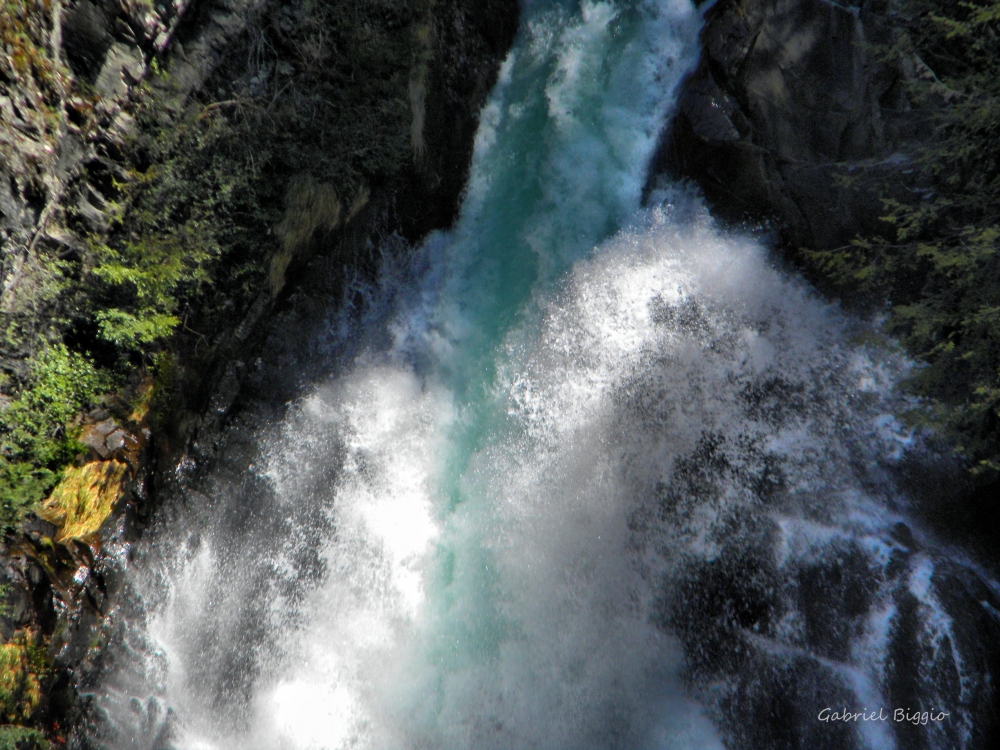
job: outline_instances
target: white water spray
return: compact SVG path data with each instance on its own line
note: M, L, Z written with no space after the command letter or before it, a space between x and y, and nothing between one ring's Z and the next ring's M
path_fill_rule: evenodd
M465 203L456 229L429 238L387 298L387 347L367 349L290 408L282 423L258 436L237 489L224 459L145 557L131 584L147 618L129 625L127 665L110 674L99 702L106 718L94 740L108 746L189 750L600 749L705 750L766 746L738 722L790 672L837 700L889 701L889 665L904 588L912 593L933 652L917 669L946 662L958 671L958 700L971 707L983 694L984 682L964 663L950 615L935 597L931 557L908 559L914 542L894 538L900 516L890 482L873 491L873 477L904 454L913 439L896 421L893 385L907 365L889 351L849 344L851 322L770 266L759 245L719 232L695 198L680 189L639 207L646 168L675 88L694 58L697 17L686 2L527 3L523 28L483 114ZM828 742L804 725L813 748L894 748L896 735L882 727L851 727ZM830 623L819 622L805 590L828 583L836 593ZM941 742L968 741L969 727L957 725Z

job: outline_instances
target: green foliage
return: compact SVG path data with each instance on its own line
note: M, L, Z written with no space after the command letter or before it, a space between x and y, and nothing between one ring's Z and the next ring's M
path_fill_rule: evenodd
M42 733L36 730L18 726L1 726L0 731L0 750L48 750L51 746Z
M140 350L144 344L149 344L169 336L180 322L175 316L150 309L140 309L138 316L119 309L113 309L98 312L96 317L101 335L104 339L123 349L131 349Z
M906 167L885 181L885 208L886 236L861 238L846 249L805 253L807 262L828 282L846 294L891 302L888 331L899 337L909 352L925 364L910 384L916 392L930 398L931 410L920 418L950 434L961 452L972 459L977 471L1000 470L1000 0L978 0L956 3L951 0L899 0L897 18L906 33L887 55L913 60L926 68L910 82L910 97L924 114L927 134Z
M180 322L175 314L179 305L178 296L185 288L197 288L209 281L203 265L211 258L211 250L200 243L189 241L191 227L164 228L161 235L152 237L143 242L124 241L112 247L100 245L93 248L98 263L91 273L105 284L109 305L95 312L101 338L126 351L141 351L145 346L168 337Z
M0 462L0 529L15 528L25 514L31 510L47 496L58 480L58 474L46 468L39 468L28 462Z
M82 408L96 400L98 394L110 386L108 377L99 373L91 361L60 343L44 348L32 363L29 376L18 395L0 415L0 526L10 527L16 524L27 510L47 495L58 479L58 466L67 463L80 448L72 438L70 425Z
M92 402L101 390L108 385L107 380L98 373L92 362L81 355L70 351L60 343L43 349L32 364L29 382L0 418L0 429L3 435L0 450L6 458L32 461L35 465L46 466L66 459L67 448L71 448L66 427L85 405Z
M270 159L269 145L252 141L261 136L228 121L217 112L200 118L200 107L189 110L179 121L163 125L154 96L142 102L137 116L143 129L132 146L131 160L155 165L133 170L131 182L121 187L129 207L106 242L92 245L93 268L91 275L100 288L92 301L98 336L118 349L125 360L154 362L157 353L169 347L186 348L191 341L199 346L206 340L199 327L213 332L233 323L233 319L262 289L269 255L276 244L269 231L280 215L280 182L267 178L258 169Z

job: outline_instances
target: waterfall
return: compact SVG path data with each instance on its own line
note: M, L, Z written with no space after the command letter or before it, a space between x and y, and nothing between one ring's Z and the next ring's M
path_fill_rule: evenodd
M711 750L718 748L972 748L993 695L986 640L1000 629L1000 587L962 553L937 543L912 520L899 468L926 449L897 416L912 406L894 387L913 365L872 329L817 298L803 282L777 269L756 239L720 230L692 191L674 185L641 202L649 160L680 80L696 61L699 16L687 0L526 1L520 32L482 116L459 222L407 253L386 252L379 283L351 288L363 310L336 305L319 326L326 374L276 418L264 413L230 429L218 460L177 492L123 567L127 597L106 622L105 668L90 698L88 747L194 750L600 749ZM948 712L947 719L822 721L822 709Z

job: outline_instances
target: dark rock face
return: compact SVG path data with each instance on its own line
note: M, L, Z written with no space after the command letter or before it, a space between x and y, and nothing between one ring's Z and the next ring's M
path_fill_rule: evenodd
M187 407L142 436L143 450L134 451L135 437L104 412L86 417L81 438L90 461L141 456L131 486L102 529L86 541L52 542L57 527L34 516L0 545L0 583L9 587L9 615L0 612L0 643L20 628L39 632L52 660L45 702L30 719L46 731L58 742L82 718L88 679L102 667L102 622L122 594L121 570L113 552L142 535L172 476L195 470L196 460L207 459L244 398L254 397L254 358L269 337L282 338L291 352L308 322L323 315L348 263L362 267L378 239L394 234L414 241L430 230L448 225L457 211L482 106L518 26L518 0L443 0L425 5L379 0L363 4L406 49L401 70L350 72L342 87L358 89L379 75L402 79L402 95L381 104L404 111L403 127L392 133L405 146L400 157L380 166L368 189L344 197L346 218L338 235L315 236L316 251L291 271L281 300L263 290L249 309L217 325L210 362L193 375ZM63 336L59 315L33 303L31 293L49 273L42 258L79 261L88 254L87 238L104 241L114 229L115 183L127 182L130 151L145 125L137 121L138 102L149 108L164 130L254 96L255 72L292 78L308 41L291 21L303 12L300 3L272 3L265 0L180 0L153 8L140 2L127 12L108 0L77 0L53 5L62 15L36 13L37 38L57 28L54 58L68 67L55 109L60 117L49 124L22 103L34 100L26 82L0 79L0 308L30 331L24 351L0 352L0 370L24 374L41 331ZM247 38L267 32L291 49L267 45L274 59L246 61ZM284 180L303 165L277 159L273 180ZM313 162L321 149L345 151L345 144L328 139L326 145L304 142ZM259 107L273 117L288 87L280 88ZM325 60L324 68L349 67L350 59ZM85 82L89 99L73 93L72 83ZM319 97L316 88L287 95ZM409 52L413 37L418 39L412 62ZM287 38L277 35L288 18Z
M888 561L878 560L856 540L842 540L816 548L799 560L783 560L775 548L779 533L759 518L748 516L725 551L712 561L690 561L671 579L661 613L663 627L683 642L692 689L704 703L731 750L850 750L870 747L861 730L874 727L906 750L959 747L983 749L996 747L995 695L990 679L1000 658L1000 620L993 614L1000 600L971 566L932 559L933 551L922 547L905 526L898 530L901 541ZM915 712L933 709L950 712L950 721L924 724L886 718L868 725L817 719L823 709L882 710L887 718L898 708ZM864 681L858 658L877 659L883 647L882 675L866 698L857 686ZM879 646L872 624L882 622L884 647Z
M913 129L903 85L906 75L902 65L881 63L871 45L891 40L886 0L859 0L837 3L826 0L721 0L707 12L699 66L684 85L674 122L670 125L655 160L652 174L691 178L698 183L721 216L731 220L775 219L792 247L834 248L845 244L859 233L878 232L878 217L884 212L877 198L864 189L846 190L837 177L896 168L901 158L892 156Z
M421 236L431 228L448 225L455 216L471 159L480 110L496 79L499 63L512 43L518 24L517 3L512 0L481 0L477 2L450 0L435 6L433 22L428 28L426 46L428 56L423 107L421 144L415 144L415 172L410 190L401 192L404 233L411 237ZM419 84L411 74L410 89L411 109L417 105Z
M845 750L868 745L852 725L816 721L823 707L863 709L851 687L849 664L858 662L859 645L874 632L883 632L885 663L877 686L886 708L952 710L952 721L924 726L908 720L883 723L896 746L910 750L944 747L993 748L999 746L994 682L1000 660L1000 603L974 564L941 555L902 522L884 538L890 557L879 560L855 540L830 542L802 559L775 564L775 531L756 513L730 539L731 549L713 560L691 563L670 583L672 594L664 599L663 624L684 646L690 680L723 733L727 748ZM897 40L887 0L719 0L706 14L699 65L683 86L674 118L665 132L651 170L650 191L660 178L694 180L701 188L718 216L731 222L773 220L789 258L801 249L834 249L884 230L882 197L907 198L885 190L886 180L909 169L907 156L926 138L927 111L907 95L908 83L933 75L916 55L888 57L884 52ZM923 497L931 487L948 498L948 515L962 512L954 500L962 481L921 475L920 481L906 480L912 497ZM699 482L684 486L694 497L712 493L711 455L698 456ZM769 390L749 394L751 409L780 421L783 412L767 412ZM799 403L795 391L778 391L784 409ZM762 494L761 508L775 501Z
M81 0L78 4L67 11L63 23L63 36L65 52L73 72L78 76L93 83L114 40L113 36L110 32L113 13L109 14L106 9L87 0Z

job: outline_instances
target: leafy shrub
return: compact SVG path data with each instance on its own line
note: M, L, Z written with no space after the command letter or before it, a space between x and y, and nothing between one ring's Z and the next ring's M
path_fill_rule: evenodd
M36 730L18 726L2 726L0 730L0 750L48 750L51 746L42 733Z
M96 400L98 394L110 386L110 378L99 373L91 361L82 355L70 351L61 342L44 348L31 364L29 377L17 396L0 415L0 524L11 526L36 502L44 497L56 482L58 466L68 462L80 448L72 438L71 423L83 408Z

